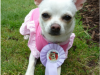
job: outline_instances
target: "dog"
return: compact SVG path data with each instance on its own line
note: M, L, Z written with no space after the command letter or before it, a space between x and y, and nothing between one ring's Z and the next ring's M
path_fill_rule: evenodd
M38 51L36 47L36 42L35 39L39 36L40 36L44 38L44 39L50 43L54 43L58 44L58 43L60 44L65 43L65 44L67 43L71 36L74 37L76 36L74 35L72 36L73 32L75 25L75 13L82 8L83 5L86 0L44 0L42 1L38 4L39 6L39 8L34 9L29 12L29 13L25 18L24 22L21 27L20 29L20 33L23 35L24 35L24 39L27 39L29 36L29 40L28 45L30 49L31 50L31 52L30 54L28 67L25 75L34 75L34 71L36 62L39 57L40 50L39 52L39 49ZM61 67L58 67L57 72L58 70L58 75L62 74L61 73ZM32 15L37 17L36 20L30 16L32 16ZM66 54L68 54L68 50L67 48ZM42 45L40 41L39 43L37 43L38 44ZM40 29L36 27L38 27L39 25ZM73 45L73 41L71 42ZM35 49L33 50L32 51L31 49ZM33 11L37 10L36 11L36 12ZM71 39L73 40L75 38ZM72 46L71 44L70 48ZM35 25L37 24L38 26ZM38 34L39 32L39 35ZM38 42L38 39L37 40ZM66 57L67 59L67 56Z

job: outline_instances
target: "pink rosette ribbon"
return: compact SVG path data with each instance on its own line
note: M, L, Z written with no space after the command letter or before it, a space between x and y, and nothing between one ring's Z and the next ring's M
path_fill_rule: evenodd
M57 44L49 44L44 47L43 48L41 51L40 55L40 59L42 63L46 68L45 73L45 75L58 75L57 72L57 68L63 64L65 59L65 53L62 47Z

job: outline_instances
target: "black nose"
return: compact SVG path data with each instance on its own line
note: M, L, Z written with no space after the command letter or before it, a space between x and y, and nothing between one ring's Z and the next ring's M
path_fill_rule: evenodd
M60 30L61 28L59 24L55 23L51 25L51 29L50 34L53 35L59 35L60 34Z

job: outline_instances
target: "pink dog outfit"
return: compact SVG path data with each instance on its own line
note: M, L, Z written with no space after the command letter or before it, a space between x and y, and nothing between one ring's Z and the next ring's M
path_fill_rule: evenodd
M30 35L28 43L28 47L29 47L34 57L39 58L40 57L40 53L43 47L50 43L51 42L49 42L45 39L41 33L41 29L39 23L39 8L35 8L37 9L30 10L32 11L26 16L25 21L22 25L20 29L20 33L23 35L28 35L29 34ZM60 43L60 45L64 50L66 57L67 59L68 51L72 46L75 36L75 35L76 34L72 33L69 39L69 40L66 41L62 43Z

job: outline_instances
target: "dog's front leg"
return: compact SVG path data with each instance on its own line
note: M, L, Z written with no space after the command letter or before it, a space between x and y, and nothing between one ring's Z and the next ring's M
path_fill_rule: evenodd
M58 75L60 75L61 71L61 66L57 68Z
M36 62L38 60L31 54L33 53L30 53L29 62L27 70L25 75L34 75L34 71Z

